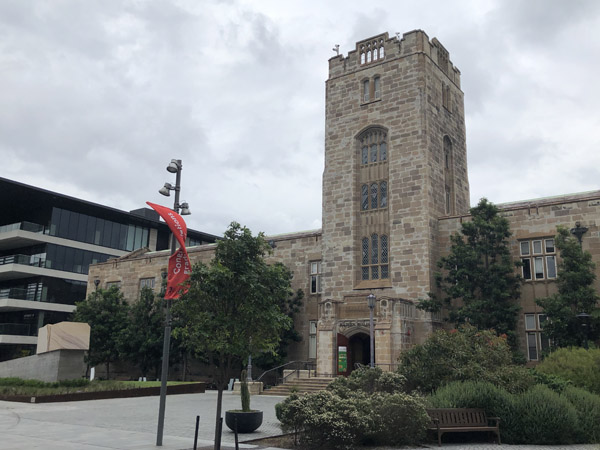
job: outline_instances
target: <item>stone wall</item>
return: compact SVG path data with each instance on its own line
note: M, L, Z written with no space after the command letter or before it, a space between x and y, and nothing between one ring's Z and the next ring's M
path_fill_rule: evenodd
M17 377L25 379L34 379L46 382L53 382L80 378L85 376L87 367L84 361L85 351L81 350L56 350L41 354L0 362L0 378L11 377Z

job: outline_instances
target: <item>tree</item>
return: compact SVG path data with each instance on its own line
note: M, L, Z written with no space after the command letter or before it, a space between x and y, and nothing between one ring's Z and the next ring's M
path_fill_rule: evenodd
M439 261L437 266L445 272L436 276L437 287L444 293L443 299L431 294L429 299L422 301L420 307L431 312L440 311L443 306L449 307L449 320L455 323L469 323L479 329L493 329L498 333L507 335L512 346L516 346L515 330L519 308L517 301L520 291L520 277L515 274L515 265L512 261L507 239L511 236L508 220L500 216L497 207L483 198L476 207L470 209L472 220L462 223L461 233L452 235L450 254Z
M553 341L553 346L564 347L582 344L585 338L585 332L589 333L588 338L592 340L598 337L598 325L588 330L584 330L577 317L578 312L597 316L597 303L599 298L593 285L596 277L594 271L595 265L592 261L592 256L588 251L583 251L577 239L569 233L567 228L559 225L555 239L555 244L560 256L557 279L558 293L549 297L537 299L536 303L543 308L548 320L544 324L544 333ZM593 318L593 322L597 322L597 318Z
M257 358L252 361L259 367L265 369L269 369L283 364L287 356L287 351L290 344L295 342L299 342L303 339L301 335L295 328L291 327L283 330L277 348L274 352L264 353L260 353ZM304 293L302 289L298 289L295 293L285 298L280 299L279 305L282 312L286 314L293 323L295 314L299 312L304 297Z
M261 232L254 238L249 229L233 222L225 233L223 239L218 241L213 260L208 264L198 263L194 265L190 279L189 291L174 303L173 314L181 323L173 332L197 356L207 358L212 378L218 391L216 416L215 449L219 440L217 435L222 406L222 394L229 380L239 375L242 365L250 354L276 351L282 331L291 327L291 319L280 309L280 302L291 295L291 272L281 264L266 265L265 256L271 249Z
M164 318L161 299L156 297L150 287L144 287L141 292L139 300L130 307L128 324L119 337L119 347L121 359L135 364L140 370L142 376L146 377L151 369L156 377L161 364L163 344Z
M90 349L85 360L89 365L106 364L107 378L110 378L110 364L119 359L119 338L127 325L129 308L123 297L123 295L116 285L107 290L99 289L89 295L85 301L76 303L76 308L74 320L78 322L87 322L91 327L90 342Z

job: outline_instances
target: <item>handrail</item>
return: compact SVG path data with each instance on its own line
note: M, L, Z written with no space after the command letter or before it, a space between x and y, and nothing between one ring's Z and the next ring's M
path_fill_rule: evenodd
M256 381L260 381L263 376L268 373L290 365L292 364L299 363L309 363L312 361L293 361L286 363L268 370L264 372L258 377Z

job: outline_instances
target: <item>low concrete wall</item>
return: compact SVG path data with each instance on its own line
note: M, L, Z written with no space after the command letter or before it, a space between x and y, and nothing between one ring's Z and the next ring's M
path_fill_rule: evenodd
M62 349L36 355L0 362L0 377L17 377L25 379L35 379L47 382L53 382L70 379L80 378L86 375L86 365L84 361L85 350L68 350Z

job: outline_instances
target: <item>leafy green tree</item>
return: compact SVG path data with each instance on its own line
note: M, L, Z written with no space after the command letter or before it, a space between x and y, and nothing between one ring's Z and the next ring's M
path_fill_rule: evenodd
M281 337L277 348L274 352L260 353L258 357L252 361L257 366L264 369L270 369L284 363L288 354L288 349L290 344L301 341L302 337L295 328L291 327L282 331ZM298 289L296 292L286 298L282 298L279 305L282 312L286 314L293 322L295 316L300 310L304 296L303 289Z
M511 235L508 221L500 215L497 207L483 198L476 207L470 209L471 221L462 222L461 233L452 235L450 254L439 261L438 266L444 272L436 275L436 284L444 295L440 297L430 293L430 298L421 302L420 308L432 312L440 311L445 305L449 310L449 321L456 323L469 323L479 329L493 329L501 334L507 334L511 345L516 346L516 337L515 332L519 307L517 301L520 294L520 278L515 273L515 264L512 260L508 243L508 239Z
M118 337L120 342L119 347L121 359L135 364L139 369L143 377L147 376L151 370L156 377L161 364L164 332L164 314L162 310L163 300L158 298L149 287L144 287L141 292L139 300L131 305L127 325L123 331Z
M513 392L525 391L536 381L526 368L513 364L511 349L505 335L499 336L492 330L480 330L468 325L463 326L449 331L441 330L434 333L422 344L413 346L410 350L402 353L398 372L405 377L407 390L416 390L424 392L431 392L453 381L487 381Z
M281 301L291 295L291 273L283 264L268 265L264 258L271 250L262 233L254 238L249 229L233 222L225 233L223 239L218 241L213 260L209 264L197 263L193 268L188 291L174 304L173 313L178 319L180 324L173 332L196 355L207 359L212 378L217 390L216 431L217 431L222 408L222 394L229 380L239 375L242 366L249 354L256 354L260 351L271 352L276 350L283 330L291 327L291 318L280 309Z
M595 265L589 252L583 251L577 239L569 233L567 228L559 225L555 239L555 243L560 255L557 280L558 293L549 297L537 299L536 303L544 309L548 319L544 324L544 331L547 336L552 339L554 346L565 347L576 345L582 345L587 331L589 340L597 339L599 334L598 311L598 295L593 285L596 277L594 271ZM592 326L585 331L576 315L583 312L592 315Z
M106 364L107 378L110 378L110 364L119 359L119 349L120 337L127 325L129 308L121 292L116 285L107 290L99 289L89 295L85 301L76 303L76 310L74 316L74 322L87 322L91 327L90 342L90 348L85 361L90 365Z

